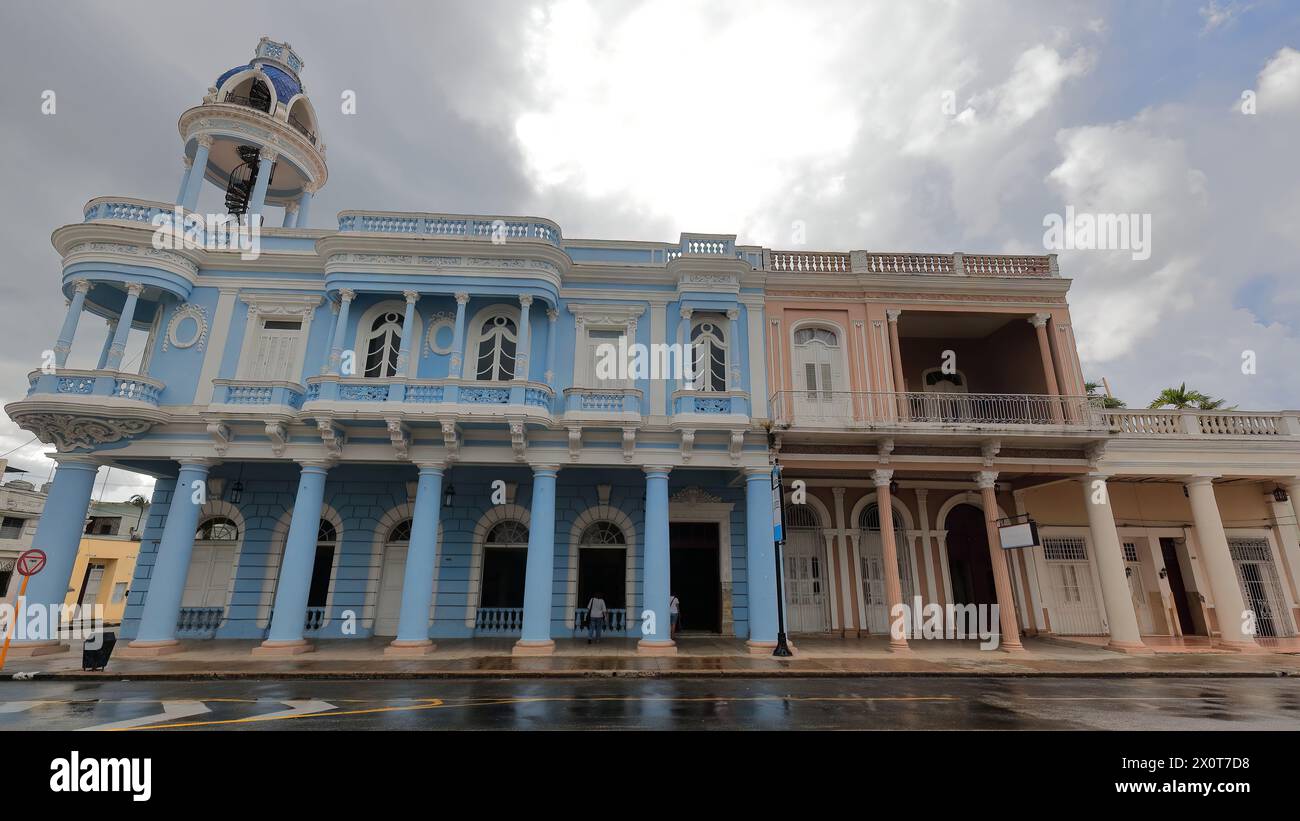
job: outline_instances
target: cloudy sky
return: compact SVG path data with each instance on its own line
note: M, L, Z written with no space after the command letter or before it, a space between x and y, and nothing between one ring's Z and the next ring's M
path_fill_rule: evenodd
M312 210L317 228L346 208L543 215L558 220L567 236L673 240L680 231L735 232L742 241L793 250L793 226L803 225L808 249L1044 253L1044 217L1066 212L1152 215L1150 259L1134 260L1131 251L1061 251L1086 373L1135 406L1179 381L1248 409L1300 408L1300 8L1289 2L766 2L759 0L700 2L270 2L245 3L9 2L0 10L0 231L7 257L0 271L4 340L0 350L0 400L19 398L42 350L52 347L64 312L50 231L80 218L84 202L101 194L172 200L181 170L176 120L225 69L246 62L261 34L292 43L306 61L304 81L319 113L332 176ZM0 452L43 482L52 468L41 444L6 420L0 421ZM105 333L98 321L85 320L70 364L94 360ZM142 478L100 471L104 499L122 498L151 484ZM55 115L40 112L44 90L56 92ZM340 112L345 90L356 92L356 115ZM1256 373L1242 373L1244 351L1255 352Z

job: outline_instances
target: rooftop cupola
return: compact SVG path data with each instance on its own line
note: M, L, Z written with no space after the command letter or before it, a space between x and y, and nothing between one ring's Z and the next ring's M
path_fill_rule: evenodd
M225 210L232 214L264 214L267 205L284 208L284 227L306 227L308 207L314 194L326 181L325 147L318 134L316 113L302 85L301 74L305 64L289 44L261 37L251 61L222 72L199 105L182 113L178 127L184 142L184 172L176 203L189 210L196 210L204 179L220 189Z

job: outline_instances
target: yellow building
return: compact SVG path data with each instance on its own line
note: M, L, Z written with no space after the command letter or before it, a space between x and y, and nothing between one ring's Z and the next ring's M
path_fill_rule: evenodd
M80 542L65 604L86 606L103 605L105 624L114 625L121 623L140 545L140 532L147 517L147 505L141 508L126 502L113 503L92 503L88 516L84 534Z

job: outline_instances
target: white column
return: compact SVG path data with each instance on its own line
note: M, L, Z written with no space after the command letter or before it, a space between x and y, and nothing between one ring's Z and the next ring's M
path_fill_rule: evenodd
M741 350L737 331L739 327L739 309L729 309L726 314L728 321L728 337L726 345L728 365L728 373L727 386L729 390L740 390L742 384L740 366Z
M528 380L529 372L531 337L530 308L534 297L527 295L521 295L519 299L520 303L520 319L516 350L516 365L514 378L518 381Z
M1126 572L1121 543L1116 528L1108 491L1105 474L1091 473L1084 477L1081 485L1088 517L1094 557L1101 586L1110 637L1109 649L1132 653L1151 652L1142 642Z
M1215 611L1223 645L1238 649L1249 650L1259 648L1254 638L1243 631L1243 623L1246 610L1214 492L1212 476L1196 476L1185 480L1202 561L1209 577L1210 587L1214 597Z

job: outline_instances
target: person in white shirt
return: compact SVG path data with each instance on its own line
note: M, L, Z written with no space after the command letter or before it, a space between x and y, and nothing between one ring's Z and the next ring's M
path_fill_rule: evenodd
M588 615L588 644L592 644L593 638L598 644L604 631L608 609L602 593L598 592L592 596L587 605Z
M680 602L676 594L671 594L669 603L670 623L670 638L675 637L678 630L680 610Z

